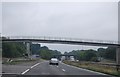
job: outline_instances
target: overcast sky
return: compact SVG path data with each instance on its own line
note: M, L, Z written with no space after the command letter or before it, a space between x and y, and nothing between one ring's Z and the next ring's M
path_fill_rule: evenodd
M70 2L72 3L68 2L4 2L2 5L2 21L3 19L2 33L3 35L14 36L14 35L21 36L43 36L62 37L81 38L91 39L110 40L117 40L118 38L118 9L117 2ZM65 51L69 51L73 49L77 49L86 48L85 46L81 46L63 45L43 44L41 45L46 45L50 47L52 49L57 49L63 52ZM91 48L93 47L88 47Z

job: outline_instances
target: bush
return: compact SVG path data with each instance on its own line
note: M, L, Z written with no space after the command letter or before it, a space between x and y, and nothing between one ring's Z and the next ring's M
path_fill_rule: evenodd
M97 57L93 57L92 56L91 61L98 62L99 62L98 58Z

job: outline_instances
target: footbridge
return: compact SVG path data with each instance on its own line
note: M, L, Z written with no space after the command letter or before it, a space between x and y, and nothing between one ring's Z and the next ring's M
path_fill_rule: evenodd
M116 41L104 40L87 39L73 38L59 37L52 37L40 36L42 37L34 36L7 36L1 40L4 42L33 42L46 43L50 43L65 44L79 45L83 45L96 46L106 46L119 47L120 46L120 42Z
M39 36L41 37L35 36L4 36L6 37L1 37L3 38L2 41L3 42L26 42L27 44L26 43L27 47L27 50L29 54L30 52L30 43L33 42L44 43L63 44L77 45L81 45L96 46L109 46L116 47L116 54L117 64L120 64L120 55L119 57L120 53L120 42L119 41L115 41L103 40L87 39L73 38L59 37L53 37Z

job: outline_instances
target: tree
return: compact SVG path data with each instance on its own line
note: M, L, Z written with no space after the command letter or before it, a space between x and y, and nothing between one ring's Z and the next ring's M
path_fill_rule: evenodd
M41 46L40 53L41 58L48 60L53 57L55 57L55 55L60 55L62 53L56 50L50 50L47 46L43 46L42 48Z
M91 50L74 50L66 54L76 55L78 60L83 61L97 61L97 52L95 50L89 49Z
M48 50L41 50L40 52L41 58L49 60L52 56L51 52Z
M85 60L85 52L83 51L81 51L78 55L79 60Z
M109 47L105 49L104 48L100 48L96 51L98 51L98 57L104 58L105 59L114 60L115 62L116 58L116 48L114 47Z
M69 54L67 53L69 52L64 52L65 55Z
M11 42L9 43L4 43L2 44L3 46L2 45L3 49L2 56L4 57L11 58L20 57L26 52L25 49L25 45L23 43Z
M106 49L104 48L98 48L97 51L97 56L99 57L99 61L103 60L101 59L104 58Z
M116 48L114 47L108 47L105 52L104 58L112 60L116 60Z
M96 52L95 50L89 49L91 50L87 50L85 53L85 60L87 61L91 61L93 57L97 57Z

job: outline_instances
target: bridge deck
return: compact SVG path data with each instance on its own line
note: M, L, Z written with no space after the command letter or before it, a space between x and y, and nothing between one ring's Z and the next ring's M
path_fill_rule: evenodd
M63 44L67 44L80 45L84 45L97 46L111 46L116 47L120 46L120 44L112 43L96 42L90 41L86 41L72 40L61 40L55 39L57 40L53 39L2 39L3 42L33 42L46 43L54 43Z

